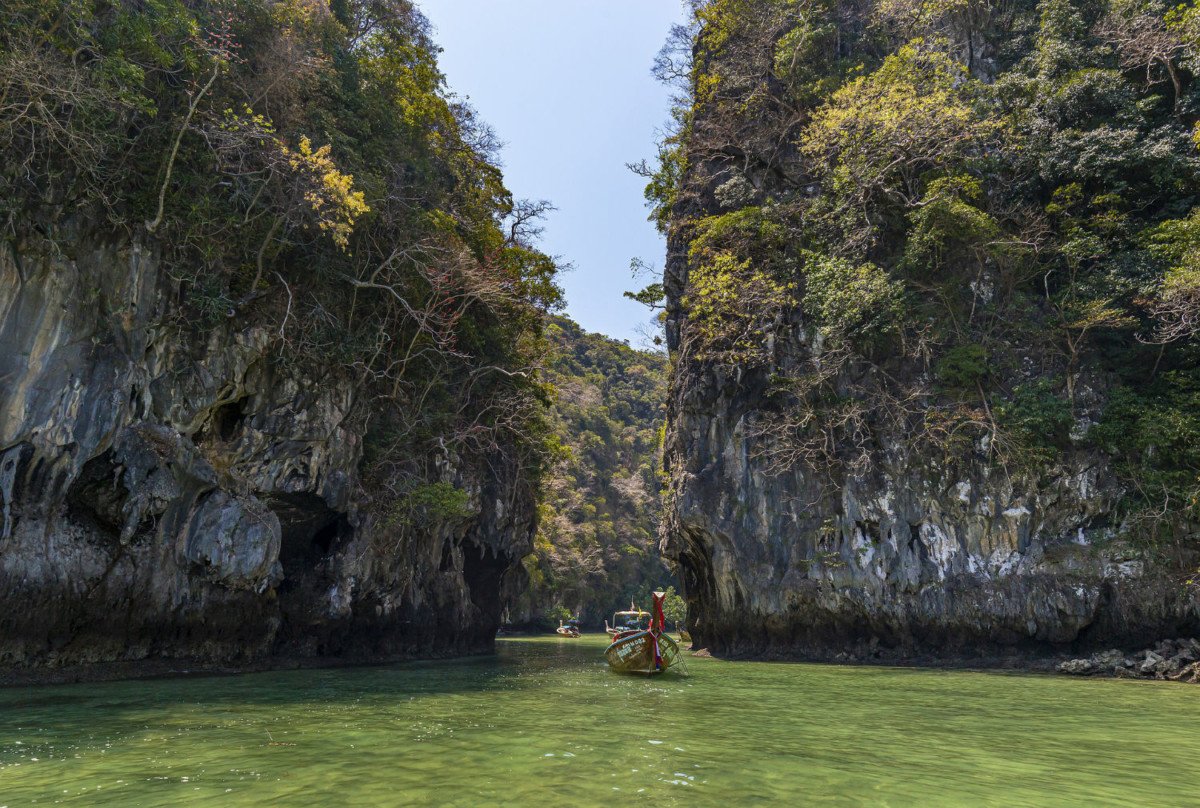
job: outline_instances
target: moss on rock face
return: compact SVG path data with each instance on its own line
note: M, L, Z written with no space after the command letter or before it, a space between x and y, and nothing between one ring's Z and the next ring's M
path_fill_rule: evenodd
M774 645L812 647L873 633L904 649L1090 641L1109 631L1128 636L1199 619L1177 570L1196 564L1200 467L1187 449L1200 317L1191 279L1200 155L1192 138L1200 97L1193 75L1200 48L1193 14L1152 2L1025 2L1003 9L970 3L712 0L695 13L690 93L675 112L681 127L667 142L673 187L647 189L651 200L670 206L666 328L675 368L669 401L667 542L681 564L701 635L714 644ZM1157 580L1110 584L1146 596L1143 610L1135 593L1096 604L1085 594L1060 615L1015 615L1068 584L1036 567L1058 544L1100 541L1145 559ZM1107 614L1119 602L1138 616ZM954 490L971 491L964 513ZM1098 566L1083 578L1108 580Z

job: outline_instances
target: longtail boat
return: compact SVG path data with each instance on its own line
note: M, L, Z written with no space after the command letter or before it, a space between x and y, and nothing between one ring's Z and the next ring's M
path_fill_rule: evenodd
M662 606L664 592L654 592L652 612L649 628L637 628L617 633L605 653L606 660L613 670L625 673L655 674L666 670L679 659L679 646L666 632Z
M561 619L559 625L559 626L556 630L556 634L570 638L578 638L581 636L581 632L574 620L565 625Z

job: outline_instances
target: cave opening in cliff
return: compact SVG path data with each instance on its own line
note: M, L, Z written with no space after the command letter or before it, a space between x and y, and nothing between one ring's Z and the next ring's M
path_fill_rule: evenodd
M118 538L124 521L123 506L130 495L111 449L85 463L78 477L71 485L66 494L67 511L70 518L96 535L115 542Z
M481 615L499 615L501 602L500 584L504 572L510 565L510 560L504 553L496 553L490 548L473 544L463 547L463 579L469 591L470 599Z
M929 551L928 547L921 537L921 523L908 523L909 536L908 543L910 551L914 553L922 564L929 562Z
M329 507L323 499L311 493L275 495L269 499L270 507L279 520L281 530L280 561L284 571L285 581L293 580L310 572L345 544L354 532L346 515Z
M199 442L207 442L218 441L222 443L231 443L240 435L248 416L250 397L244 396L235 400L219 405L213 409L199 437Z

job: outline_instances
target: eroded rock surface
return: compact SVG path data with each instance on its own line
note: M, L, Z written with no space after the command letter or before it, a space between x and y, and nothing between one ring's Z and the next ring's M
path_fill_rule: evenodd
M74 253L49 255L3 244L0 256L0 667L172 658L239 663L286 655L369 659L482 651L491 647L503 599L520 578L519 559L529 551L535 510L528 482L502 462L469 465L452 456L437 458L435 478L469 492L469 513L398 532L385 518L394 503L369 500L357 476L364 443L349 417L355 387L332 371L320 374L279 358L270 332L232 312L218 327L201 332L179 318L177 286L142 246L67 239Z
M694 399L716 392L686 370L676 378L669 452L675 466L664 551L678 560L689 598L689 628L698 645L726 654L777 654L829 658L846 653L864 659L924 656L949 658L1049 652L1057 648L1135 645L1150 636L1174 636L1197 624L1196 603L1177 575L1164 574L1110 543L1106 514L1116 494L1109 478L1086 457L1040 487L1021 489L998 470L979 463L970 477L951 477L915 458L899 458L868 476L848 478L832 495L804 468L772 475L752 460L753 446L743 427L747 413L719 395L699 407Z

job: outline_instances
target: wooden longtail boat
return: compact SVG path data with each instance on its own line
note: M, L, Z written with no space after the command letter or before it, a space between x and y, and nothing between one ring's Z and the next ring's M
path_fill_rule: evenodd
M605 652L606 661L616 672L654 674L666 670L678 660L679 648L675 641L666 634L662 608L663 592L654 592L653 612L649 629L634 629L616 634Z
M570 638L578 638L581 636L581 632L577 625L573 621L565 625L561 619L559 626L556 630L556 634Z

